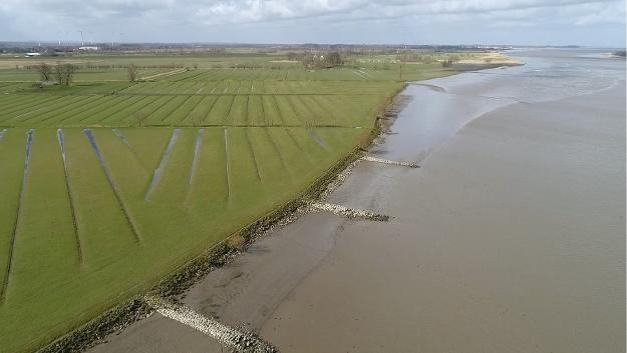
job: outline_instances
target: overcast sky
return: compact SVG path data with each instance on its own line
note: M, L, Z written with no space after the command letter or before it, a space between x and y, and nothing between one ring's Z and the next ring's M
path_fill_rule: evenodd
M34 40L38 41L80 41L80 29L84 32L85 40L99 42L234 42L257 43L395 43L418 44L505 44L570 45L625 47L625 0L362 0L0 0L0 41Z

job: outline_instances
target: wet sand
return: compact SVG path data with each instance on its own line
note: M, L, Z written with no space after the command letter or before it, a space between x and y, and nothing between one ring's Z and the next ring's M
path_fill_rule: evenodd
M425 82L438 88L412 85L403 93L414 97L392 127L393 133L375 144L372 151L377 157L418 162L423 167L416 169L360 161L347 180L327 201L347 206L372 210L393 217L389 222L354 221L323 213L308 214L255 243L247 252L226 266L209 274L185 295L184 303L201 313L219 318L223 323L259 330L262 337L286 352L625 352L625 98L624 63L581 62L571 56L531 54L523 59L529 66L454 76ZM96 352L127 351L151 335L157 341L171 330L149 318L92 350ZM150 345L152 353L190 351L188 347L202 347L206 353L222 351L206 343L207 337L189 335L179 344ZM591 69L550 80L541 72L571 68ZM593 84L579 87L576 83L587 79ZM561 95L553 90L566 85Z

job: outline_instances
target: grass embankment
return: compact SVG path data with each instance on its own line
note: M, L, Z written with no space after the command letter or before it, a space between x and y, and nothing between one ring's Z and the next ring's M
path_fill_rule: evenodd
M155 82L130 83L105 81L120 73L114 69L100 81L78 83L69 88L53 87L38 89L22 83L4 83L0 87L0 131L6 129L0 142L0 196L4 201L0 207L0 256L2 295L0 302L0 348L10 352L32 351L143 292L233 234L247 234L256 226L267 224L295 206L294 198L315 194L323 183L349 160L357 147L373 138L375 116L403 86L394 70L348 68L308 71L288 63L285 67L252 69L204 68L155 77ZM405 71L407 80L455 73L432 64ZM26 132L34 128L28 172L24 174ZM63 135L64 165L58 136Z

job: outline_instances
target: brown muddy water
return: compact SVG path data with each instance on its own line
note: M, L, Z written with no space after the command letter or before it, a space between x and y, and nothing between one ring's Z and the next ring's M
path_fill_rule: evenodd
M474 72L412 84L402 93L412 98L392 127L392 134L384 136L371 149L376 157L420 163L419 169L360 161L348 179L326 201L340 205L370 210L393 217L387 222L349 220L324 212L306 214L293 223L261 239L230 264L211 273L187 292L182 302L194 310L232 326L255 330L283 352L625 352L625 60L601 59L599 51L542 50L510 53L526 62L525 66ZM221 352L214 341L155 314L91 350L95 352Z

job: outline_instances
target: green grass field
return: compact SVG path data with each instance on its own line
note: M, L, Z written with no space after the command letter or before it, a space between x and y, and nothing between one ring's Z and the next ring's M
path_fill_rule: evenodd
M308 71L294 64L250 69L214 68L217 62L195 57L152 58L148 57L108 57L96 59L120 63L189 60L200 68L170 72L176 69L147 70L140 75L167 73L136 83L127 83L119 69L89 73L78 71L74 86L37 88L30 82L38 79L32 70L0 69L0 205L0 352L33 351L119 303L155 285L162 278L233 233L297 196L369 135L381 106L403 85L394 69L346 68ZM454 73L433 65L412 65L404 79L428 78ZM255 56L253 62L265 63Z

